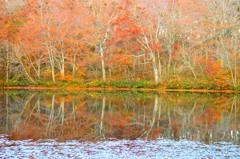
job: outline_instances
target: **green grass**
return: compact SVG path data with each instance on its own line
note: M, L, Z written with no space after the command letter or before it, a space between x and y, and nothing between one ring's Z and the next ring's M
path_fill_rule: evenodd
M149 89L165 89L163 88L172 89L199 89L218 90L223 89L240 90L240 86L236 87L226 86L228 87L221 87L221 85L218 85L213 82L215 81L211 81L203 79L197 80L191 79L193 80L185 79L174 79L167 81L161 83L157 85L152 81L140 80L135 81L125 80L110 80L105 83L103 81L99 80L73 80L65 81L61 80L54 82L50 81L46 81L40 80L35 82L37 83L35 84L25 80L16 80L12 79L8 81L10 82L4 84L4 86L21 86L25 87L30 86L44 87L51 88L100 88L121 88L138 89L142 88Z
M221 89L217 87L213 82L206 80L193 80L195 79L191 80L182 79L180 80L170 80L167 85L166 88L171 89L205 89L209 90L216 89Z

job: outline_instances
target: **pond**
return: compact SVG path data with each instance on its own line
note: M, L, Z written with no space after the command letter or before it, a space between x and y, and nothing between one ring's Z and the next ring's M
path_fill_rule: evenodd
M238 94L216 93L194 93L168 92L164 93L129 91L101 92L85 91L80 92L46 91L6 90L0 91L0 158L240 158L240 97Z

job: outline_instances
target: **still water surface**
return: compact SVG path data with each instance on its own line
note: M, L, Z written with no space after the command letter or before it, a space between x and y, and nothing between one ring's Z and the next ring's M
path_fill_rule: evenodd
M150 92L78 92L68 93L66 92L40 91L9 90L0 92L0 158L100 158L240 158L240 97L238 94L206 93L165 93L161 94Z

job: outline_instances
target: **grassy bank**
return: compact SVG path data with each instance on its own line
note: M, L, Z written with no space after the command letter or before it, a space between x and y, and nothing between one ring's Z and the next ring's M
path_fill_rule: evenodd
M31 83L28 81L23 81L9 80L9 82L7 83L2 83L5 89L6 88L30 88L30 86L33 90L35 88L48 89L70 89L68 90L75 89L109 89L130 90L135 89L158 90L176 90L174 91L181 90L226 90L239 91L240 87L235 87L228 85L224 84L220 85L215 83L211 81L203 80L193 81L195 80L171 80L163 82L156 84L152 81L145 81L141 80L137 81L115 80L110 80L105 83L103 81L97 80L90 80L92 81L83 80L73 81L75 80L67 81L63 81L65 80L55 82L49 81L38 81L35 83Z

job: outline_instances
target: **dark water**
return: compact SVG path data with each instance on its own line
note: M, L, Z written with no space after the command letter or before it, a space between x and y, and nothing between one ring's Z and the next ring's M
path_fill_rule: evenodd
M0 158L92 158L240 158L240 97L238 94L204 93L165 93L161 94L149 92L82 92L68 93L59 91L57 92L35 91L13 91L2 91L0 95L0 138Z

